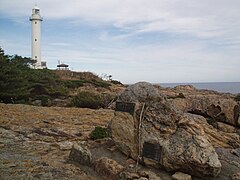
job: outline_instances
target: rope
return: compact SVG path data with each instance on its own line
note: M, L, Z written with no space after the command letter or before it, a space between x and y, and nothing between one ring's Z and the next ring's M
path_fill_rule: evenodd
M142 120L144 110L145 104L144 102L142 108L140 115L139 123L138 130L138 154L136 167L136 171L137 173L138 164L139 166L139 162L141 155L140 157L141 147L141 134Z
M110 107L116 100L117 99L113 98L110 103L106 106L106 108L110 108Z

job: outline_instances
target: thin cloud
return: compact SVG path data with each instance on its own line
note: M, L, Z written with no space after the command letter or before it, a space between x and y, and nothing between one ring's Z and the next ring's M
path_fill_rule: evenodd
M47 30L44 32L42 54L47 60L50 67L54 67L58 59L65 59L66 62L74 65L75 70L90 70L99 74L104 73L111 74L118 79L128 83L140 80L168 82L199 81L239 81L240 74L239 68L240 44L240 1L238 0L197 0L193 1L171 0L99 0L95 1L79 0L70 0L66 1L60 0L41 0L38 4L41 10L41 14L47 22L52 21L58 21L58 24L68 28L59 29L50 35ZM27 22L27 18L31 13L31 9L34 5L32 0L25 0L18 3L14 1L0 0L0 14L4 17L10 17L15 20ZM76 29L74 33L68 36L54 37L59 32L74 28ZM18 45L17 52L20 52L20 47L25 54L29 51ZM16 38L14 41L22 42L22 38ZM13 38L2 43L13 42ZM82 35L81 28L87 28ZM89 32L88 29L94 29L94 32ZM14 47L7 44L7 47ZM52 38L55 42L50 42Z
M59 42L54 42L56 43L52 43L49 45L56 46L62 46L64 47L69 46L73 46L69 43Z

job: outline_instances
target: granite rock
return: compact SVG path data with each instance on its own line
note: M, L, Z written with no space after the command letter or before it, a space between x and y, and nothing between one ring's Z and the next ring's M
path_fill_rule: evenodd
M125 168L114 160L106 157L102 157L94 162L94 166L96 171L102 178L107 180L110 179L116 180L119 179L119 175L124 169Z
M69 155L69 158L70 160L80 164L90 166L92 163L92 157L91 153L89 149L80 145L76 143L72 146L72 147L71 151Z
M176 173L172 175L172 179L175 180L192 180L191 176L187 174L180 172L176 172Z
M186 114L179 110L160 93L158 91L155 87L148 83L138 83L128 87L119 97L119 101L136 103L134 114L132 115L126 112L122 112L116 111L111 126L112 133L119 132L112 135L113 139L122 151L136 160L140 155L145 165L148 165L158 167L163 167L170 171L180 170L184 172L190 172L195 175L201 176L206 175L217 176L221 169L221 164L208 136L205 133L204 128L197 124L193 119L199 119L197 115Z

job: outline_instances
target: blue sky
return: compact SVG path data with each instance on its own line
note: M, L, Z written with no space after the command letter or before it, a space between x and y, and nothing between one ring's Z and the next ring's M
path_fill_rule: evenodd
M46 60L49 69L55 69L59 60L70 65L70 68L76 71L91 71L101 76L107 74L124 83L133 83L139 81L146 81L155 83L162 82L227 82L240 81L240 0L234 0L121 0L70 0L66 1L60 0L29 0L19 1L0 0L0 46L9 54L15 54L31 57L31 23L29 19L32 7L37 3L43 18L42 27L42 59Z

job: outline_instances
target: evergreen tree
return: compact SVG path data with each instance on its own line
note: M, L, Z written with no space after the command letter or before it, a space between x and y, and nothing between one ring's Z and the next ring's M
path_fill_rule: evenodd
M23 57L16 55L13 56L5 55L4 51L0 46L0 101L7 103L12 103L16 101L21 100L28 101L29 98L37 99L44 96L44 98L49 97L56 97L67 94L67 88L64 87L63 82L59 80L57 76L50 70L46 69L33 69L31 68L35 62L29 58Z

